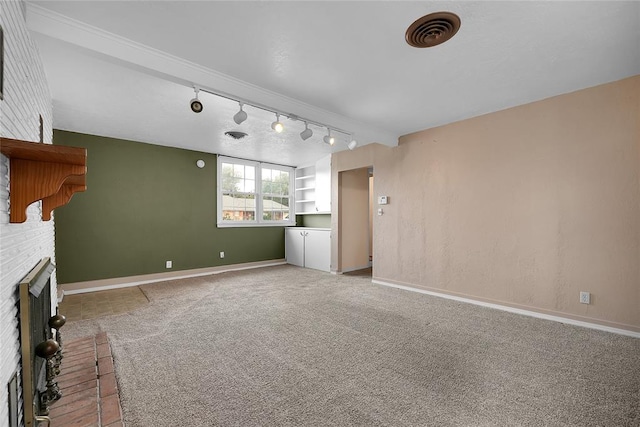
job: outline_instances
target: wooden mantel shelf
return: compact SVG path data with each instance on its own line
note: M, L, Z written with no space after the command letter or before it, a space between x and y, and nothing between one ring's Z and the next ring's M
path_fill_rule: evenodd
M27 221L26 210L29 205L39 200L43 200L42 209L42 219L46 221L51 220L51 211L58 207L68 203L75 192L86 190L86 163L87 153L85 148L58 146L5 138L0 138L0 151L10 159L10 223L21 223Z

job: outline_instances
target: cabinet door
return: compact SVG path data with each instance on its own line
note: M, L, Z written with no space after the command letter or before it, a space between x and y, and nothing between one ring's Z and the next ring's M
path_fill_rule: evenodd
M330 240L330 230L306 230L305 245L304 267L316 269L329 272L330 270L331 247Z
M304 267L304 232L297 228L285 228L285 256L287 263L299 266Z

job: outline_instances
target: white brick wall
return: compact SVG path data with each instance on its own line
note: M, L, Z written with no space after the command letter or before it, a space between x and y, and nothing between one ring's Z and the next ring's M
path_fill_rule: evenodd
M0 427L8 424L7 384L18 369L20 360L17 315L17 283L44 257L54 257L54 221L41 222L41 202L34 203L28 208L28 220L22 224L9 224L9 160L1 155L0 162L0 390ZM52 103L42 63L36 46L26 28L24 6L23 2L0 0L0 21L4 34L4 100L0 102L0 136L31 141L39 141L39 116L42 115L44 123L44 142L52 143ZM56 305L57 290L54 276L52 282L52 305Z

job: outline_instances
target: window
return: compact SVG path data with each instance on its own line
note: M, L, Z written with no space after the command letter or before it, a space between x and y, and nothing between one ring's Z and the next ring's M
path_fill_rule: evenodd
M291 208L293 204L293 198L290 191L293 187L293 168L219 156L218 161L218 226L227 227L250 226L285 225L295 225L295 214Z

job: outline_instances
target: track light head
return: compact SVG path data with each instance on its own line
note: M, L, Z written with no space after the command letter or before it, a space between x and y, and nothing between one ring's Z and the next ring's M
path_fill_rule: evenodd
M328 133L323 139L324 142L332 146L333 146L335 142L335 138L331 136L331 131L329 127L328 129Z
M190 101L190 105L191 109L194 113L198 113L202 112L203 108L203 104L196 98L195 98Z
M306 140L310 138L313 134L313 132L312 130L308 128L308 124L309 123L305 122L305 130L303 130L300 134L300 138L301 136L302 140Z
M244 122L247 118L247 113L243 111L243 105L241 102L239 103L240 109L233 117L234 122L239 125L240 124Z
M195 98L194 98L190 101L190 105L191 109L194 113L198 113L202 112L203 108L203 104L201 102L198 98L198 94L199 90L195 86L194 88L195 94Z
M348 147L350 151L351 150L355 149L357 145L357 141L354 139L353 139L348 143Z
M277 132L277 133L281 133L284 129L284 125L280 122L278 113L276 113L276 121L273 122L271 126L273 130Z

